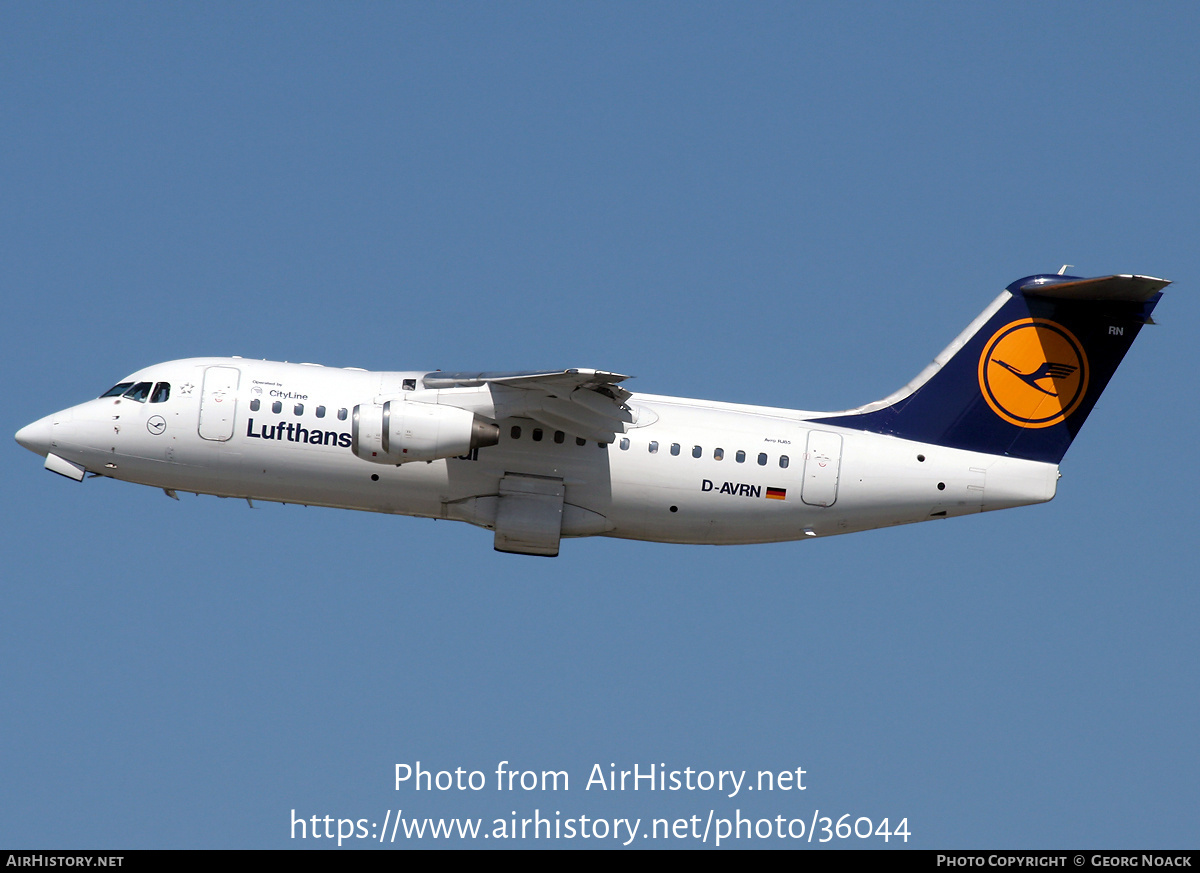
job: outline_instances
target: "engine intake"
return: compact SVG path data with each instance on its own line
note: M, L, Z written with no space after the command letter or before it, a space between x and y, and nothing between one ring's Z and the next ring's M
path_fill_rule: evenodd
M354 407L352 425L352 452L365 461L395 465L415 461L428 461L464 455L475 449L498 444L500 431L497 424L480 419L471 412L457 407L401 400L391 400L381 404L361 404Z

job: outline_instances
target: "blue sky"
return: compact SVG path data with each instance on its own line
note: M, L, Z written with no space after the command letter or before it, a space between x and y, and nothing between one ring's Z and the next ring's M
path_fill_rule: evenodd
M212 353L385 369L602 368L635 375L631 390L811 409L840 409L882 397L909 379L1011 280L1071 263L1082 276L1134 271L1176 280L1064 461L1058 496L1050 505L804 543L718 549L579 539L553 561L494 554L490 533L455 523L192 497L102 480L77 485L49 474L13 441L4 451L4 628L0 648L0 845L38 847L291 847L290 813L379 821L389 808L414 816L678 817L702 816L907 818L915 847L1195 847L1200 836L1200 709L1195 561L1196 299L1200 113L1196 7L1184 3L1029 4L6 4L0 5L0 176L7 433L158 361ZM804 793L600 792L583 786L594 766L806 771ZM560 794L393 790L394 766L419 761L429 769L564 769L573 781Z

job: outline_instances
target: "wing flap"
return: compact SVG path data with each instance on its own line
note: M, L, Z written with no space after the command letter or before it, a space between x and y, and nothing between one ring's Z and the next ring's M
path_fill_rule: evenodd
M549 428L562 431L572 436L603 443L613 442L615 435L618 431L600 424L591 425L557 415L553 412L542 409L528 411L525 416Z
M462 387L476 387L488 384L503 384L511 387L568 392L577 388L584 388L596 391L609 390L618 398L623 392L622 403L630 394L617 387L618 383L632 377L625 375L589 369L575 368L560 371L466 372L443 373L437 372L426 374L422 380L424 387L432 389Z
M632 394L618 384L631 377L605 371L577 368L551 371L428 373L422 379L424 387L430 389L474 388L486 386L491 394L496 420L513 417L530 418L554 429L599 442L611 442L635 417L625 402Z

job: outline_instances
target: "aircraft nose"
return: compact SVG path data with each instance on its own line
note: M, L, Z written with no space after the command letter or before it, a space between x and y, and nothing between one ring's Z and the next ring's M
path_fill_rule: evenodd
M48 416L32 423L20 429L15 436L16 441L23 447L39 455L45 456L49 451L51 442L52 416Z

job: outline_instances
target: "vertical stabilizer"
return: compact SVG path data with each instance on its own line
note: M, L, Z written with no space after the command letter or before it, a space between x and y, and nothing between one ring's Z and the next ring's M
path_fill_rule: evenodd
M1058 464L1155 306L1169 281L1136 275L1118 275L1089 279L1060 275L1034 275L1015 282L914 381L889 398L857 409L821 418L821 422L969 450Z

